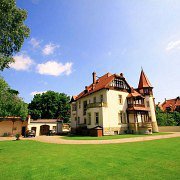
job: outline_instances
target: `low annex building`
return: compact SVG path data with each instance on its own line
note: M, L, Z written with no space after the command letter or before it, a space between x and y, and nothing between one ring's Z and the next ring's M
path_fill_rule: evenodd
M120 74L112 74L108 73L98 78L95 72L92 73L93 81L91 85L85 87L85 88L79 95L71 97L71 129L73 133L81 132L83 134L89 134L97 128L102 128L103 135L110 135L126 133L147 133L158 132L158 128L156 120L155 110L155 106L153 94L153 87L142 69L140 76L138 88L134 88L129 85L122 73Z
M28 128L29 130L33 130L35 131L35 135L37 136L42 135L48 135L49 131L51 130L55 130L55 131L57 130L57 126L58 120L56 119L39 119L35 120L31 119L28 122Z
M35 131L35 135L37 136L44 135L48 135L50 130L53 130L57 133L55 134L59 134L68 133L70 130L70 125L67 123L63 123L63 121L58 119L40 119L34 120L30 118L30 117L29 115L28 124L28 130L33 130Z
M0 136L13 136L17 134L19 134L23 136L24 136L27 129L28 120L27 122L27 120L23 120L19 117L0 117Z
M178 96L177 98L171 99L167 99L169 100L165 99L165 100L161 105L159 102L158 106L162 111L167 112L172 112L176 111L180 112L180 97Z

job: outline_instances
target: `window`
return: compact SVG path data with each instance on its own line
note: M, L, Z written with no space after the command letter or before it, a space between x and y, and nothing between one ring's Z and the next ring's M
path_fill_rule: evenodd
M147 89L144 89L144 94L149 94L149 89L145 88Z
M150 108L149 101L146 102L148 108L149 106Z
M72 104L72 111L76 111L76 104Z
M118 114L118 124L126 124L126 113L122 111L121 110Z
M122 99L122 95L119 95L119 104L122 104L123 103Z
M91 125L91 113L88 113L88 125Z
M87 105L87 101L84 101L83 104L83 115L86 115Z
M96 97L94 97L93 100L94 103L96 103Z
M100 102L103 102L103 95L100 95Z
M78 117L78 124L80 124L80 117Z
M126 114L127 113L123 112L123 119L122 123L125 124L126 124Z
M79 101L79 110L81 107L81 101Z
M86 118L84 118L84 124L86 124Z
M99 122L99 113L96 112L95 115L95 124L97 124L98 126Z
M118 113L118 123L119 125L122 124L123 118L123 116L122 111Z

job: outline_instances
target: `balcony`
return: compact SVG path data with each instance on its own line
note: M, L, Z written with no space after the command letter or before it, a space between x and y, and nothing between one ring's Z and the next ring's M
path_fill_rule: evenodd
M128 108L137 107L145 107L145 104L128 104Z
M152 128L152 126L151 122L141 122L137 123L129 123L129 127L132 128L138 127L137 128L139 127L144 128Z
M103 102L95 102L97 103L93 103L87 104L87 108L94 108L103 107L107 107L107 103Z

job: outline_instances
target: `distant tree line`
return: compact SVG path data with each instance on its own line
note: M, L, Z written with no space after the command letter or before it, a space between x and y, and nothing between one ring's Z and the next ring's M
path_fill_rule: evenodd
M180 112L175 111L173 112L167 112L169 111L163 112L157 105L156 110L156 114L157 122L159 126L180 126Z
M30 114L32 119L60 119L64 121L64 122L68 122L70 117L70 106L69 101L70 103L70 97L63 93L60 93L52 91L48 91L45 93L35 95L28 107L29 111L29 115Z

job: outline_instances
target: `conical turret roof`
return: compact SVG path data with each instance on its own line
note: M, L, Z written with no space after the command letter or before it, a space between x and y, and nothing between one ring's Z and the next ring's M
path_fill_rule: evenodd
M138 89L146 88L151 87L153 86L151 84L144 72L142 68L139 81Z

